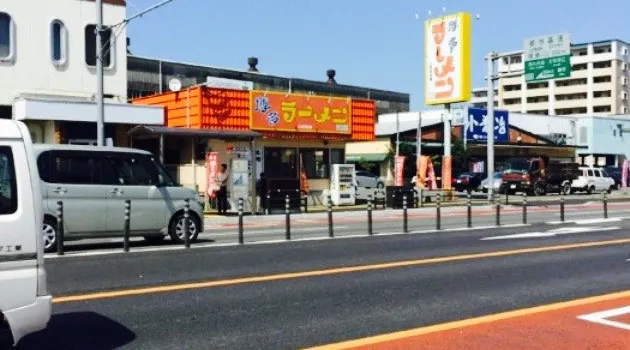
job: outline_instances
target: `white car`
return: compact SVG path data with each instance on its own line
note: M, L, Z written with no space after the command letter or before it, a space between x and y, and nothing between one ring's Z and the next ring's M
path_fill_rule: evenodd
M596 192L605 192L603 191L611 192L614 187L615 189L615 182L603 169L591 167L580 167L579 169L582 173L578 178L572 181L571 188L571 192L586 192L589 194Z
M379 188L379 189L384 187L385 182L383 178L379 176L369 172L361 170L357 170L355 174L356 178L357 186L367 188Z

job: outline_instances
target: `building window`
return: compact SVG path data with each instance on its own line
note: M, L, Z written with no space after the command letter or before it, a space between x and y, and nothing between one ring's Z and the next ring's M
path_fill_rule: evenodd
M297 163L297 156L295 148L269 148L265 147L264 152L264 169L265 175L269 178L280 178L284 177L291 178L297 178L298 174Z
M314 179L325 179L329 177L329 153L327 149L300 149L300 159L303 166L306 172L307 178Z
M15 37L13 20L9 14L0 11L0 60L5 61L11 60L14 56Z
M91 25L85 26L85 60L88 66L96 67L96 25ZM110 27L102 32L101 38L103 55L103 67L108 68L112 67L113 63L112 56L112 32Z
M593 111L596 113L602 113L611 112L611 107L610 105L606 105L604 106L594 106L594 107Z
M66 27L62 21L58 20L54 20L51 24L51 58L54 65L64 65L67 60L67 31Z

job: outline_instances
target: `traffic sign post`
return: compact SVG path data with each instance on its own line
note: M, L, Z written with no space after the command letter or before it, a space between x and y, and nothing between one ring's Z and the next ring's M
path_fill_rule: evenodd
M523 56L525 80L529 82L543 81L564 78L569 78L571 74L571 64L570 60L571 54L570 39L568 34L563 33L526 39L524 42L524 51Z

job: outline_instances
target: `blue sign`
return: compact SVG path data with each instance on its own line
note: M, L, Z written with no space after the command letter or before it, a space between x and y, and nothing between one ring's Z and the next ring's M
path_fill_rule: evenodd
M488 136L487 133L487 109L479 108L472 108L468 108L468 115L465 121L466 140L479 141L487 140ZM494 109L494 140L498 142L509 142L509 115L508 111Z

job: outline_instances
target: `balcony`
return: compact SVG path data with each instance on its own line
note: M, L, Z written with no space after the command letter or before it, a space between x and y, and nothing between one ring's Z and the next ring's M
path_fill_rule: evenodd
M523 91L521 90L517 90L515 91L501 91L501 93L500 98L502 99L521 98L523 93Z
M556 100L554 103L554 108L557 109L576 108L583 107L587 106L588 102L589 101L585 98L583 99L561 100Z
M543 110L547 111L549 107L549 103L548 101L546 102L539 102L527 103L525 106L527 111L536 110Z

